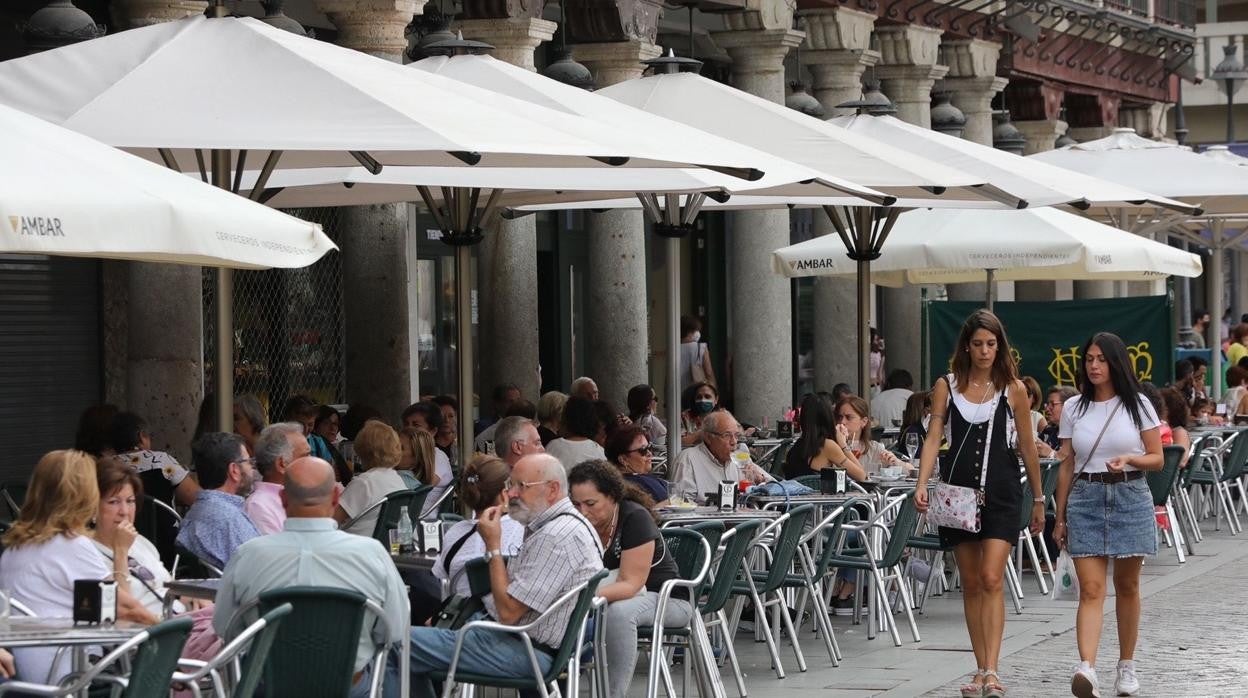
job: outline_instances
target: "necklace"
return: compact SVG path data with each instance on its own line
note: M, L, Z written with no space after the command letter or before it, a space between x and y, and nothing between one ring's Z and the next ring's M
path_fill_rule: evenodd
M619 504L617 503L614 510L610 526L602 540L603 540L604 549L608 545L613 538L618 522L619 508Z

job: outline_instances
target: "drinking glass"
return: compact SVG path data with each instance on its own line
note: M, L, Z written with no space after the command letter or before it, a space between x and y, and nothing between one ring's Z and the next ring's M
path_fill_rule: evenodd
M913 460L918 452L920 444L919 434L914 432L906 434L905 441L905 447L910 459Z

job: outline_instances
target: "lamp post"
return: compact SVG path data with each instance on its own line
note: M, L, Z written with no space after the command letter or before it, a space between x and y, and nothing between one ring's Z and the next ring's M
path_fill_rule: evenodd
M1235 141L1233 107L1235 94L1245 80L1248 80L1248 71L1237 55L1238 46L1231 40L1223 47L1224 57L1209 76L1210 79L1216 81L1219 87L1227 95L1227 142L1231 143Z

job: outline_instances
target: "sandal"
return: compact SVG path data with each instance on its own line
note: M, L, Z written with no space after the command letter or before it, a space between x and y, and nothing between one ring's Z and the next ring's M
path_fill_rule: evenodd
M982 698L984 691L984 684L979 681L985 677L985 671L982 669L978 669L973 676L972 682L964 685L960 688L961 698Z
M1000 683L1000 678L996 671L992 670L987 670L983 672L984 680L982 698L1005 698L1006 690L1004 686Z

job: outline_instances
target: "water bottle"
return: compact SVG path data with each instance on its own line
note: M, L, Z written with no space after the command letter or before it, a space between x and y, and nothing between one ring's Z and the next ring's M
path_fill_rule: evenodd
M400 552L403 554L410 554L414 551L413 538L413 524L409 516L408 510L404 508L399 519L397 529L399 538Z

